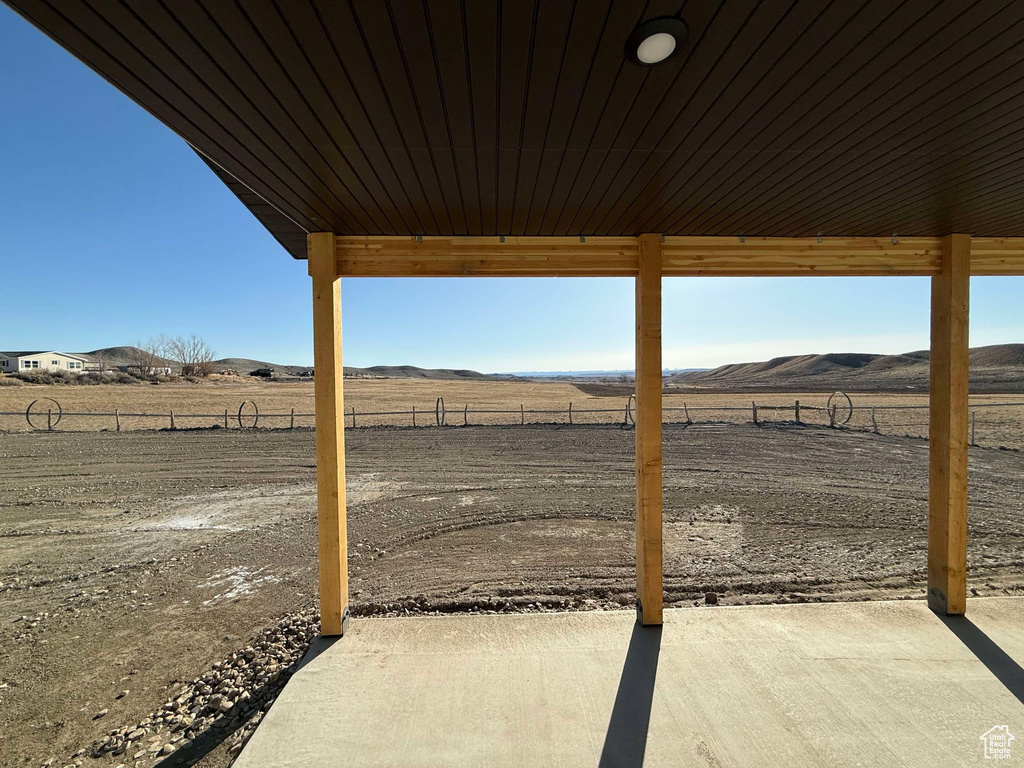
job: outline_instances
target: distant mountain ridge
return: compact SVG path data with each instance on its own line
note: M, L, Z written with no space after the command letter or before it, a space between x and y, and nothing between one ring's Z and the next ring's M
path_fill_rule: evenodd
M927 389L929 377L929 351L922 350L894 355L851 353L814 354L780 357L766 361L723 365L712 370L680 373L666 378L666 385L671 388L770 389L777 391L844 389L853 391ZM970 350L971 391L991 391L1024 392L1024 344L1004 344L974 348Z
M478 380L497 379L501 380L517 378L508 374L487 374L465 369L429 369L408 365L397 366L375 366L364 368L345 366L344 370L345 376L357 378L407 378L443 380ZM230 357L214 360L215 371L233 370L243 375L260 368L270 368L281 374L296 376L303 372L313 370L313 366L290 365L245 358ZM135 346L118 346L94 350L89 352L77 353L96 359L104 361L106 365L113 367L133 365L137 359ZM175 363L166 360L162 363L173 368Z

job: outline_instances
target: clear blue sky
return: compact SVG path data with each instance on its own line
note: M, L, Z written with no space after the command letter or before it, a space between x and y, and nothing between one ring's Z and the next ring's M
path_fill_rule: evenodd
M0 3L0 349L55 348L72 352L122 344L159 334L201 334L222 355L300 364L312 363L309 281L304 263L292 260L177 136ZM350 279L342 282L345 363L352 365L413 364L428 367L466 367L486 371L625 369L633 362L633 293L630 279ZM928 280L924 278L673 279L664 281L665 367L703 367L788 354L836 351L897 352L928 347ZM1024 340L1024 278L975 278L972 282L972 346Z

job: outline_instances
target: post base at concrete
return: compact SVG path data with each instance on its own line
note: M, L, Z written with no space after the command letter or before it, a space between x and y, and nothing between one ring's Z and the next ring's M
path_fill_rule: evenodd
M662 618L660 617L656 620L651 620L645 621L644 616L643 608L641 600L636 600L636 623L645 627L658 627L662 626L663 622Z
M349 625L350 610L347 605L343 611L341 620L340 627L334 626L328 627L324 623L321 619L321 637L339 638L349 633Z
M941 616L962 616L965 612L950 612L948 608L948 601L945 593L937 588L933 587L929 588L927 597L928 607L935 613Z

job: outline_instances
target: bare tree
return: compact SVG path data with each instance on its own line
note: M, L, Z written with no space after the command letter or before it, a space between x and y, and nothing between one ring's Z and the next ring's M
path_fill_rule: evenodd
M127 355L129 360L129 368L143 376L150 376L156 374L159 370L167 367L165 357L168 352L169 341L163 336L151 337L145 341L137 341L133 347L129 347Z
M98 372L104 372L110 369L110 361L108 355L105 353L91 355L95 364L95 370Z
M166 350L167 357L180 366L182 376L192 376L205 377L213 373L215 352L203 339L193 334L187 337L175 337L168 340Z

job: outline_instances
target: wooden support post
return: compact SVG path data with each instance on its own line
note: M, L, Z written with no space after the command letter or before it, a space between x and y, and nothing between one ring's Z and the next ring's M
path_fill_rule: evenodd
M416 428L416 412L415 405L413 405L412 408L412 426Z
M176 427L175 426L175 422L173 410L174 409L170 410L170 427L173 431Z
M971 412L970 428L970 446L976 446L977 444L975 439L976 419L976 411Z
M227 429L229 428L228 415L228 411L229 410L225 409L224 414L224 428Z
M572 403L570 400L569 404L568 415L569 420L569 424L572 425L573 424L572 411Z
M686 421L687 425L693 424L690 417L688 411L687 403L685 401L683 404Z
M795 404L795 423L801 423L800 401L796 399Z
M466 403L464 407L464 426L468 426L468 403Z
M879 434L879 428L877 423L876 414L876 408L872 407L871 415L873 430L874 434Z
M644 625L662 625L663 597L662 505L662 335L661 331L662 245L660 235L640 235L639 240L639 271L636 280L636 361L635 377L636 411L635 417L637 602L640 622Z
M521 404L521 425L525 425L525 413L524 406L525 405Z
M969 358L968 339L969 286L971 241L969 235L954 234L943 238L942 259L939 274L932 278L930 380L928 602L933 611L943 615L960 615L966 611L967 467Z
M758 410L755 402L752 401L752 408L753 422L755 425L758 424Z
M119 417L119 410L115 408L115 419L116 431L120 433L121 429Z
M289 429L293 430L295 425L295 413L294 408L291 409L290 420L290 425Z
M348 612L348 587L343 406L343 379L340 282L336 270L334 235L329 233L308 234L309 271L312 278L315 386L319 578L322 635L343 635Z

